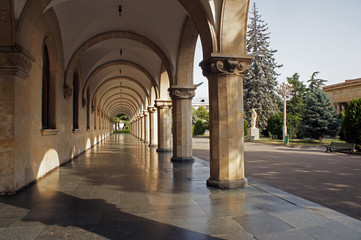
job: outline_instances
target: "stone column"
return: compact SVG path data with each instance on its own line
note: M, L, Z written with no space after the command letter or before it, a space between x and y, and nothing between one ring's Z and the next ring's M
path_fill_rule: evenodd
M157 152L170 152L172 151L171 146L171 100L157 100L159 99L155 100L155 106L157 107L158 115L158 145Z
M155 107L148 107L149 117L149 147L155 147L157 146L158 138L158 133L157 128L158 130L157 121L157 108Z
M141 129L140 118L141 117L137 116L137 138L140 139L141 134L140 133Z
M248 64L250 57L231 58L213 55L209 58L199 63L203 70L203 74L209 79L210 129L210 177L207 181L208 186L220 188L236 188L245 186L247 183L244 172L244 135L243 86L243 75L249 68Z
M149 143L149 114L147 110L145 110L144 112L143 110L144 119L143 117L144 125L144 143Z
M173 88L175 87L169 89L170 95L172 99L172 105L173 109L172 113L173 127L173 157L170 159L175 162L183 162L194 161L192 154L192 99L195 95L195 91L196 87L188 88Z
M145 132L144 129L144 116L142 113L140 116L139 122L140 120L140 129L141 127L140 132L140 141L142 141L143 143L144 139Z
M27 80L33 63L35 60L32 56L19 47L0 47L0 137L0 195L15 194L16 190L26 185L27 178L26 173L30 167L28 162L30 149L28 148L29 144L28 139L30 129L28 125L31 121L29 111L31 104L24 95L28 89L29 80ZM4 38L7 34L5 28Z

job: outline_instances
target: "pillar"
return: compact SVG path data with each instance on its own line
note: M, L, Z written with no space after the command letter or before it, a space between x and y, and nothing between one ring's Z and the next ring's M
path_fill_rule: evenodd
M158 130L157 121L157 108L155 107L148 107L149 117L149 147L156 147L158 142L158 133L157 128Z
M192 99L195 95L195 87L191 88L169 88L170 95L172 99L172 103L173 137L173 155L171 160L175 162L183 162L194 161L192 154Z
M143 110L144 119L143 117L144 125L144 143L149 143L149 114L147 110L145 110L144 112Z
M140 132L140 141L142 141L143 143L144 139L144 134L145 136L144 132L145 134L144 127L144 116L142 113L140 116L139 122L140 120L140 129L141 127Z
M140 122L140 118L141 117L137 116L137 138L140 139L141 134L140 133L141 129Z
M157 107L158 119L158 145L157 152L172 152L171 145L171 100L161 100L157 99L156 101L155 99L155 106Z
M213 56L205 60L200 63L203 70L203 74L209 79L210 129L210 176L207 182L208 186L220 188L236 188L245 186L247 182L244 171L244 131L243 90L243 75L249 68L248 64L250 57L238 58L230 58L223 56Z
M35 60L32 56L19 47L1 47L0 50L0 136L0 195L16 194L14 193L28 182L29 177L26 169L30 168L28 159L29 149L25 146L29 146L28 137L30 129L28 125L31 121L29 111L31 104L23 95L27 90L27 80L30 71ZM4 34L6 35L6 30Z

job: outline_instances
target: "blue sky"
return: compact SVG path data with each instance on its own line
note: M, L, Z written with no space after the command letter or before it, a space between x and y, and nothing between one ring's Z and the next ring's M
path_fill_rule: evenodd
M269 26L271 48L278 50L275 56L278 63L284 66L276 71L281 75L277 78L279 83L286 81L286 77L292 76L296 72L300 74L300 79L306 83L314 71L320 71L318 77L324 79L328 80L327 85L343 82L348 79L361 78L361 0L273 0L251 0L250 9L255 1L262 18ZM198 44L195 60L194 82L197 83L204 81L203 85L196 91L196 98L201 97L207 97L208 93L207 79L202 77L201 70L198 65L202 58L200 46Z

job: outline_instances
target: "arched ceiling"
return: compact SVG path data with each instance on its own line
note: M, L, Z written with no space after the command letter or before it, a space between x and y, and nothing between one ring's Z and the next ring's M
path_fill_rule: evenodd
M182 5L176 0L101 0L51 0L44 10L44 12L53 7L58 19L62 36L64 60L64 68L70 71L67 76L72 76L71 72L75 70L70 65L74 63L80 70L82 97L86 98L86 87L90 89L91 95L102 101L101 107L107 98L119 89L119 83L123 84L123 91L134 96L135 101L140 101L142 107L145 100L149 98L152 86L158 91L162 65L168 65L168 71L173 71L176 64L181 30L187 14ZM134 88L134 92L124 88L124 87ZM108 81L118 77L119 81ZM120 5L122 9L121 15L118 11ZM93 39L99 35L101 38ZM100 36L107 33L105 37ZM88 100L94 102L93 98Z
M210 53L217 48L212 39L214 20L219 4L211 0L48 0L36 1L16 0L14 4L14 14L17 19L21 18L23 10L33 4L44 13L51 9L55 12L60 27L63 49L65 76L64 84L72 86L73 71L79 71L82 98L87 98L85 93L89 87L91 97L103 102L97 105L102 106L113 90L117 88L122 80L124 87L132 88L133 91L125 90L137 100L141 98L137 104L145 108L147 104L142 104L149 100L151 106L156 98L160 96L160 80L164 66L168 74L169 81L173 81L175 76L182 30L185 22L189 15L196 23L202 38L208 43L204 45L204 52ZM94 103L93 99L87 99L87 101ZM122 108L118 107L111 110L114 111ZM118 12L120 5L122 11ZM138 109L140 113L144 109Z

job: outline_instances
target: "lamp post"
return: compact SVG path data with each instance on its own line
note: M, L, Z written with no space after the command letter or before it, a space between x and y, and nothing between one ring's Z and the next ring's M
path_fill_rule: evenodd
M281 83L279 87L277 88L277 92L281 95L284 101L284 109L283 132L283 142L285 142L285 138L287 134L286 116L286 112L287 107L286 102L287 96L288 98L292 90L292 87L289 85L285 83Z

